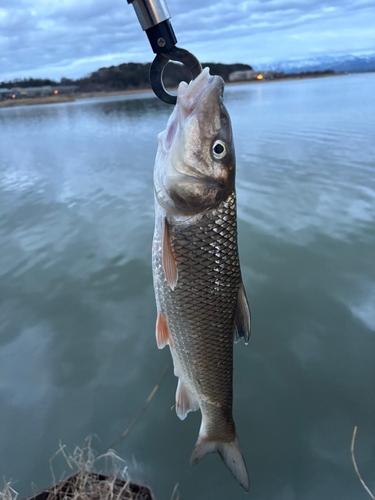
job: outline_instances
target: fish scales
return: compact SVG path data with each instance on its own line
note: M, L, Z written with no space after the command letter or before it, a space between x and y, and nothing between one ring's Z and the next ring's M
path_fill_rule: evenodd
M157 294L160 299L160 310L168 319L168 325L177 357L190 389L203 396L199 406L210 424L207 432L212 440L234 439L234 429L232 415L233 332L238 290L241 283L241 275L237 247L236 195L232 193L218 207L203 214L201 218L192 224L175 225L171 226L171 240L179 273L176 288L172 291L165 278L161 262L161 241L155 242L160 251L155 256L156 276ZM210 398L204 398L204 394L209 394Z

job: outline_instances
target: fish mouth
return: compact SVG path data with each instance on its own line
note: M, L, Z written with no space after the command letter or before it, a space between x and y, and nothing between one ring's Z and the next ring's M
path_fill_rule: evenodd
M220 179L208 176L204 176L194 171L194 175L184 174L180 174L180 178L181 182L191 182L197 185L203 185L209 190L225 190L227 180L220 177Z
M164 149L166 152L170 150L176 135L180 129L183 129L185 121L195 112L199 112L204 105L205 100L210 98L214 101L219 102L223 100L224 82L222 78L218 76L209 74L209 69L207 66L200 74L197 78L188 84L183 81L179 84L177 95L177 103L173 112L169 120L165 131L159 137L164 140Z
M178 88L177 97L177 106L179 113L179 118L186 118L194 112L198 110L206 99L210 98L218 102L223 99L224 83L223 79L221 77L214 75L210 75L208 67L205 67L195 80L193 80L188 84L185 82L181 82Z

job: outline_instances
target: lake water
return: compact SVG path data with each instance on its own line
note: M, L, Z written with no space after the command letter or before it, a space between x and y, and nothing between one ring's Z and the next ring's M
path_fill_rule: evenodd
M228 87L225 96L233 124L237 157L239 248L244 280L252 312L252 337L247 347L242 342L235 346L234 413L240 442L251 479L250 497L259 500L368 499L354 472L349 453L353 427L357 424L356 463L369 487L375 490L375 73L330 78ZM119 437L142 408L166 365L171 365L169 350L157 350L154 333L156 311L151 277L151 246L153 231L153 196L152 173L158 134L164 127L172 108L152 96L81 100L75 103L0 109L0 475L13 480L15 489L25 496L52 483L49 461L62 441L70 452L88 436L96 433L93 445L101 454ZM207 456L193 469L188 465L201 423L198 411L181 423L173 410L176 380L170 367L159 389L140 420L116 450L126 462L132 479L150 484L157 500L169 500L177 482L181 500L238 499L247 497L216 454ZM70 468L57 456L53 467L57 478Z

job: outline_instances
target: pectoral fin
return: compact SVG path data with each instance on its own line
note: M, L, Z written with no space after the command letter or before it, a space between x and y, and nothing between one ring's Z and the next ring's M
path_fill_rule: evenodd
M251 331L250 324L250 311L246 295L243 284L242 283L238 291L237 306L235 316L235 329L234 342L238 342L243 337L246 344L247 344L249 340Z
M178 277L178 273L177 266L174 255L171 243L169 230L168 225L166 218L164 218L163 236L162 251L162 264L165 276L166 279L171 289L174 290L177 283Z

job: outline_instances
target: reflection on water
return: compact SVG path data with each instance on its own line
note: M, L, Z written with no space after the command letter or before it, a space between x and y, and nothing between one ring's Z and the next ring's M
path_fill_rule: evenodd
M232 118L236 144L240 255L253 318L253 333L249 346L235 346L234 410L241 446L249 468L254 498L283 500L327 498L358 499L362 491L350 463L349 445L354 425L358 425L357 460L363 476L372 479L374 462L375 290L375 136L374 73L335 78L228 87L225 98ZM17 481L15 488L23 495L30 494L32 481L40 488L50 484L49 460L62 440L71 450L93 432L100 436L99 453L120 436L143 405L170 356L167 350L157 351L154 335L155 313L150 258L153 227L152 168L157 145L156 134L163 129L172 108L147 95L0 110L0 473ZM171 369L144 416L117 450L127 460L132 477L151 484L158 499L169 498L177 481L182 499L242 498L242 491L215 455L209 456L194 468L188 466L199 428L200 414L191 414L182 424L172 410L176 381Z

